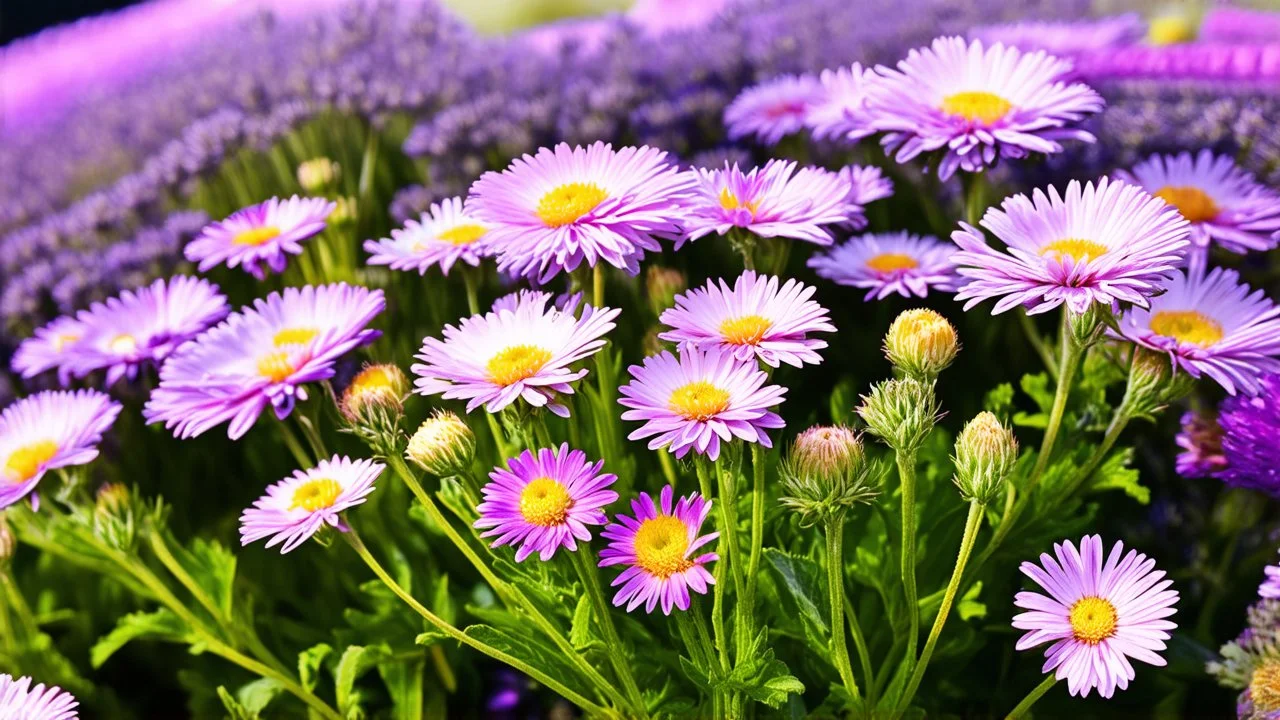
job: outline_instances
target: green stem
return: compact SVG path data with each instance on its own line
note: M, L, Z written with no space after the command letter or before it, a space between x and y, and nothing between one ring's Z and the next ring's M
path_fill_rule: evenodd
M600 308L604 307L606 278L604 265L602 261L598 261L593 267L592 272L592 306L596 308Z
M749 641L754 637L756 624L756 609L755 600L760 559L762 554L765 504L765 452L759 444L752 444L753 487L751 532L745 591L739 604L741 618L746 626L741 635Z
M977 226L986 207L987 184L984 173L963 173L962 178L965 189L965 212L966 220L970 225Z
M900 569L909 621L909 631L906 648L906 658L907 666L914 669L919 630L919 612L916 582L916 556L915 469L916 457L914 452L895 451L901 484L902 504L901 565Z
M378 154L378 130L370 123L367 130L365 147L362 156L358 187L359 201L363 207L369 199L375 172Z
M604 636L608 656L617 676L622 684L630 705L636 716L643 718L648 717L643 699L627 658L628 654L612 619L611 606L604 594L595 561L595 554L588 545L584 544L575 552L569 553L573 559L575 566L587 592L593 602L598 624Z
M321 717L333 720L342 720L342 716L322 700L293 680L289 676L245 655L234 649L216 640L208 639L205 646L208 651L262 677L274 680L288 692L301 700Z
M303 434L311 448L318 462L330 457L322 438L317 427L308 416L302 413L296 414L298 424L302 428Z
M872 667L869 650L855 609L850 598L846 592L844 599L845 603L845 613L858 655L861 669L867 688L869 706L875 706L877 690L874 686L874 673Z
M857 701L862 695L853 674L846 642L844 613L845 607L845 598L843 574L843 532L844 520L843 517L827 521L825 529L827 550L827 580L831 613L830 627L831 631L831 659L849 695Z
M463 267L462 272L469 312L472 316L480 314L478 298L478 274L483 271L477 268Z
M1015 720L1024 716L1037 701L1051 688L1055 685L1058 681L1054 674L1051 674L1046 676L1042 683L1034 689L1007 715L1005 720Z
M667 483L671 485L674 491L678 484L678 476L669 452L664 448L657 451L660 466Z
M686 614L692 616L699 641L703 648L703 653L707 660L707 669L710 675L716 660L716 650L704 618L703 607L703 601L696 594L691 597L691 606ZM723 693L716 690L713 694L713 701L714 717L719 717L723 715L724 700Z
M728 638L724 630L723 607L723 597L725 586L724 575L728 561L728 550L716 564L714 575L715 583L713 589L712 628L722 670L727 675L729 671ZM694 461L702 496L709 501L714 497L711 484L709 462L699 455ZM724 516L721 510L720 525L724 525ZM724 537L722 533L720 545L724 545Z
M1107 455L1114 446L1132 418L1123 403L1112 416L1101 442L1067 485L1062 497L1069 498L1088 483L1093 474L1105 459Z
M288 422L279 422L275 424L280 428L281 435L285 445L301 468L302 469L313 467L315 463L308 455L305 449L290 426Z
M1036 327L1031 317L1024 312L1017 312L1017 317L1027 339L1041 359L1051 376L1056 379L1058 375L1058 367L1056 359L1040 332Z
M486 410L484 414L486 418L489 428L494 440L496 449L500 457L505 459L510 456L510 451L507 447L505 438L502 430L494 414Z

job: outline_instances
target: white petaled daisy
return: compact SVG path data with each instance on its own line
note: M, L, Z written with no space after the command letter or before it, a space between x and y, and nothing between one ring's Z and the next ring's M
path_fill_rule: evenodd
M239 266L259 280L265 279L264 263L272 272L280 273L285 269L288 256L302 254L301 242L318 234L326 228L326 220L338 205L323 198L301 198L296 195L286 200L272 198L262 203L241 209L224 220L210 225L184 249L187 259L199 263L198 268L202 273L224 262L229 267Z
M301 470L269 487L266 494L240 517L242 546L269 536L266 548L282 544L281 553L289 553L325 526L330 526L344 532L347 528L341 522L340 513L363 502L374 489L373 485L386 466L368 459L352 461L348 457L335 456L308 470Z
M119 414L121 406L102 393L89 390L75 391L47 391L15 401L0 413L0 509L13 504L32 493L48 470L86 464L98 457L98 445Z
M926 297L930 289L945 292L955 292L961 282L951 258L956 248L931 236L918 236L905 232L859 235L810 258L807 263L817 275L841 285L867 289L866 300L880 300L894 293L907 297Z
M445 276L456 262L461 261L473 267L478 266L482 258L492 254L492 250L484 240L489 227L471 215L461 198L455 197L430 206L429 213L422 213L419 219L407 221L404 228L391 231L391 239L365 241L364 248L370 254L369 265L386 265L395 270L416 270L423 275L432 266L438 265Z

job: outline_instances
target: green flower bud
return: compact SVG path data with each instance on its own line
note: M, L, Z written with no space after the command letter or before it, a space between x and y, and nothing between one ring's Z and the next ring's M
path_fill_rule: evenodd
M92 524L93 534L114 549L128 552L133 548L136 537L137 527L132 494L127 486L119 483L108 483L101 486L96 493Z
M853 430L842 426L815 426L801 433L792 444L787 458L780 469L784 494L779 502L801 514L803 525L808 526L840 515L859 502L870 502L877 494L878 468L867 460L861 439Z
M320 193L336 182L340 175L340 165L327 157L320 157L302 162L297 169L297 175L298 181L303 190L309 193Z
M351 424L371 424L372 416L379 413L391 412L398 416L403 410L403 400L408 388L408 381L402 370L397 366L389 364L373 364L365 366L355 377L343 392L339 402L339 409L344 418Z
M687 280L684 274L678 270L654 265L647 267L645 280L646 286L646 294L651 310L656 317L675 304L675 296L687 289Z
M0 516L0 568L6 567L16 552L17 542L16 537L1 513Z
M959 345L955 328L942 316L931 309L912 309L900 313L890 327L884 339L885 354L893 365L906 376L925 380L934 378L954 361Z
M476 441L474 434L464 421L451 412L439 411L423 423L410 439L406 453L407 458L434 475L441 477L457 475L469 467L475 455Z
M976 500L984 505L992 503L1004 491L1006 482L1018 460L1018 444L1011 430L992 413L984 411L968 422L957 438L955 444L955 482L966 501Z
M1170 404L1182 399L1194 389L1196 380L1185 372L1179 372L1174 369L1168 356L1142 347L1135 347L1130 367L1130 371L1125 396L1122 402L1122 410L1131 417L1153 418Z
M336 198L335 203L336 207L329 217L327 222L332 226L344 226L355 222L358 217L358 203L356 198L344 196Z
M896 451L909 453L917 451L938 420L939 408L934 391L934 381L923 382L914 378L908 377L881 382L873 386L871 392L863 397L863 404L856 410L871 432Z

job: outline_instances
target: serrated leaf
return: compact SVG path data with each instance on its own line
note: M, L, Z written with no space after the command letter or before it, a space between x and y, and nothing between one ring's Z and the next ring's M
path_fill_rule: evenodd
M1090 492L1105 490L1120 489L1139 503L1145 505L1150 502L1150 489L1140 483L1140 473L1135 469L1127 467L1133 452L1128 449L1123 449L1110 454L1093 474L1092 478L1084 488Z
M149 639L173 642L186 642L190 640L186 625L175 615L166 608L154 611L134 613L121 617L114 628L106 635L100 638L90 651L91 666L97 668L107 661L113 654L129 642L140 639Z
M549 675L585 697L591 697L592 689L583 683L577 671L566 663L557 649L548 645L536 635L529 633L516 634L485 625L474 625L466 628L464 632L475 639L544 671Z
M241 687L236 694L237 699L244 709L256 717L267 707L274 698L284 691L284 687L278 681L268 678L260 678Z
M580 650L589 646L594 641L590 626L592 614L591 602L588 595L584 593L579 599L571 622L570 639L574 647Z
M763 629L750 648L732 671L727 679L718 685L728 690L743 692L753 699L774 708L779 708L786 702L789 695L804 693L804 685L792 675L784 662L775 657L773 649L767 646L768 630Z
M1012 407L1014 396L1014 390L1011 384L1006 382L998 385L986 393L983 403L983 408L1001 417L1007 417Z
M335 670L335 690L339 712L346 717L350 717L353 712L359 712L357 695L354 691L355 681L387 655L385 646L349 646L344 652Z
M224 686L218 686L217 690L217 694L228 714L230 720L258 720L259 715L255 712L251 713L245 708L240 703Z
M318 682L320 668L323 661L333 652L333 648L328 644L320 643L298 654L298 669L300 681L303 687L308 690L314 690Z
M711 690L714 681L700 668L690 659L682 655L679 659L680 665L682 670L688 679L696 685L702 691L707 692Z
M830 415L834 424L841 425L849 425L852 419L853 408L857 403L857 396L852 377L843 377L831 391L828 402Z
M812 559L788 554L775 548L765 548L764 554L790 598L794 601L802 616L811 623L824 635L830 632L828 619L830 613L828 595L825 589L824 573Z
M423 717L424 691L423 682L424 678L425 658L419 657L406 662L393 661L380 663L378 667L379 674L387 688L393 704L393 717L397 720L419 720Z
M982 590L983 583L979 580L975 582L960 600L956 603L956 610L959 617L962 621L985 618L987 614L986 604L978 600Z

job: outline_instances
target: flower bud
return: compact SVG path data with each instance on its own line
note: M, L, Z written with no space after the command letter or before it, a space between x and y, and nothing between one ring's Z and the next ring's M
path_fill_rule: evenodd
M886 355L895 368L907 376L919 379L932 379L952 363L958 351L959 346L955 329L943 316L930 309L912 309L900 313L890 327L884 339L884 349Z
M101 486L96 493L92 525L94 535L112 548L123 551L128 551L133 547L136 536L137 524L129 487L119 483L108 483Z
M804 474L827 478L843 475L855 470L862 464L865 458L865 452L861 440L855 432L843 426L814 426L798 435L791 449L790 459L796 471Z
M0 515L0 568L6 567L16 552L17 541L15 535L2 515Z
M992 413L984 411L968 422L957 438L955 444L955 481L965 501L976 500L985 505L993 502L1005 488L1005 484L1018 460L1018 444L1011 430Z
M794 442L780 470L785 495L779 500L782 504L800 513L802 524L808 526L831 518L838 517L858 502L869 502L878 492L875 481L878 476L877 468L867 461L862 442L857 433L844 426L815 426L801 433Z
M898 452L916 452L935 424L939 413L933 381L924 382L911 377L906 377L877 383L868 395L863 395L863 403L856 411L868 426L868 430Z
M456 415L450 412L438 411L431 417L425 420L409 441L406 453L407 458L437 477L446 477L459 474L469 467L475 455L476 439L468 425Z
M407 378L399 367L391 364L375 364L367 366L358 373L344 391L339 402L339 410L347 421L354 424L372 424L373 415L380 412L391 413L397 416L403 411L403 399L408 387Z
M356 221L358 217L358 203L355 197L344 196L338 197L335 201L335 208L328 218L328 224L332 226L342 226L347 225Z
M326 157L320 157L302 162L297 169L297 175L298 181L303 190L309 193L318 193L324 190L334 183L340 175L340 165Z
M660 315L675 304L675 296L687 289L687 280L683 273L678 270L654 265L650 265L646 271L646 294L651 310L656 317Z
M97 490L95 502L97 510L111 514L118 514L127 508L129 501L129 488L121 483L105 483Z
M1152 418L1170 404L1183 398L1193 390L1196 380L1185 372L1177 372L1166 354L1158 353L1142 347L1135 347L1130 367L1130 372L1125 396L1122 402L1122 410L1130 416Z

